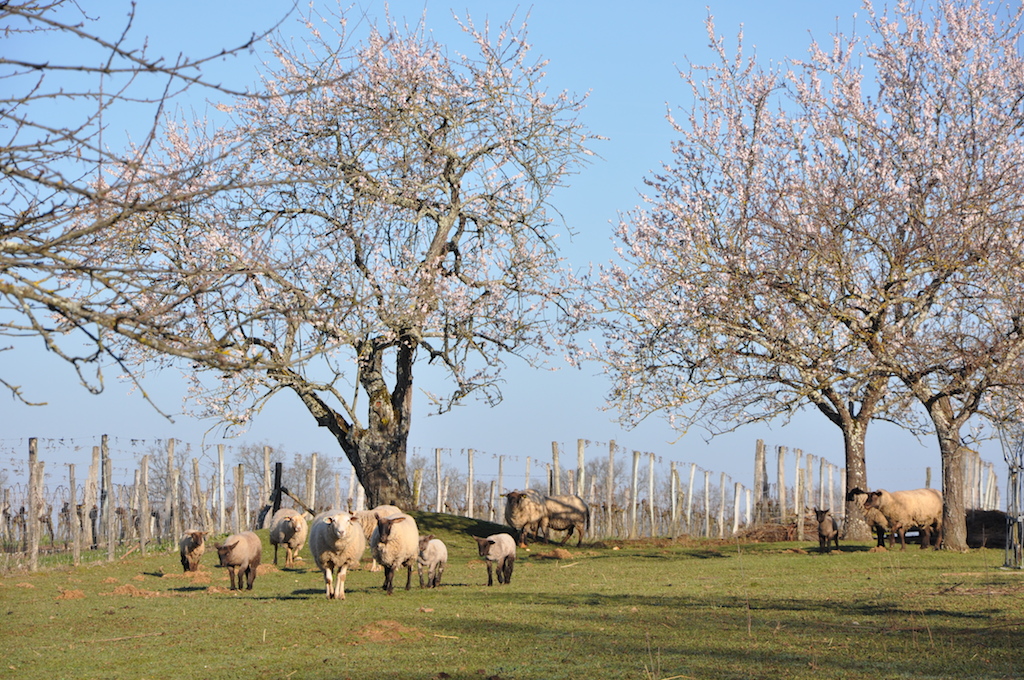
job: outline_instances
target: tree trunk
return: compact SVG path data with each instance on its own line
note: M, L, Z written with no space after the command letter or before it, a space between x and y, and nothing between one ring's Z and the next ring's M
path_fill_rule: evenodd
M941 455L943 487L943 511L942 548L963 553L968 550L967 542L966 513L964 489L964 455L965 449L961 446L959 434L955 428L946 433L938 432Z
M856 488L868 490L865 459L865 448L866 426L857 419L851 419L843 426L846 472L846 489ZM872 540L871 529L864 517L863 507L856 501L843 499L845 504L844 538L848 540Z

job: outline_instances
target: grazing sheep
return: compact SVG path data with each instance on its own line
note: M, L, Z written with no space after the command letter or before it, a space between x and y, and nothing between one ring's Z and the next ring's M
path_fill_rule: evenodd
M894 546L895 534L899 534L902 550L906 549L905 531L917 527L922 533L922 549L928 548L933 531L936 536L936 550L941 544L942 512L942 497L939 491L932 489L917 489L913 490L889 492L884 490L868 492L864 507L876 509L884 515L891 531L890 538L890 548Z
M401 509L393 505L386 504L377 506L373 509L357 511L353 513L359 520L363 531L368 546L373 533L377 526L377 521L379 517L388 517L393 515L402 513ZM370 571L373 572L381 571L382 568L376 560L371 557L372 561Z
M261 562L262 548L261 540L254 532L246 531L228 537L224 542L216 545L221 567L227 567L231 584L231 590L242 589L243 574L246 579L246 589L251 590L257 574L257 569Z
M418 572L421 588L425 588L424 579L424 570L427 574L426 586L434 588L440 585L442 574L447 564L448 554L446 545L440 540L431 535L419 537Z
M209 532L194 530L187 530L179 542L179 549L181 562L184 572L193 572L197 571L200 563L200 559L205 551L205 537Z
M309 547L317 567L323 571L327 599L345 599L344 586L348 568L357 566L365 549L366 541L358 518L350 513L331 510L318 515L314 520L310 532Z
M830 509L821 510L814 508L815 513L818 525L819 546L820 552L831 552L831 542L834 541L836 549L839 549L838 528L838 524L836 520L832 515Z
M305 543L308 532L308 524L303 515L293 508L281 508L274 515L271 521L269 533L270 542L274 547L274 564L278 564L278 549L280 545L286 546L286 558L285 567L290 568L294 566L294 560Z
M547 540L550 529L567 532L562 541L563 546L572 535L574 530L578 531L579 536L577 547L581 545L584 536L585 530L589 524L589 508L583 499L576 495L544 496L545 512L540 522L540 526Z
M377 526L371 537L371 551L374 559L383 566L385 575L383 588L390 596L393 591L393 580L396 569L403 567L407 568L407 581L405 589L409 590L411 586L411 574L413 566L418 561L419 543L418 530L414 519L407 514L399 513L386 517L378 517Z
M493 586L493 574L494 566L497 565L497 576L499 584L510 584L516 553L516 541L508 534L502 533L492 535L485 538L474 537L477 542L479 555L487 561L488 577L488 586Z
M518 532L518 542L520 547L526 548L526 534L532 530L534 539L536 539L541 523L547 512L543 497L539 492L528 489L524 491L512 491L505 494L506 499L505 518L506 523Z

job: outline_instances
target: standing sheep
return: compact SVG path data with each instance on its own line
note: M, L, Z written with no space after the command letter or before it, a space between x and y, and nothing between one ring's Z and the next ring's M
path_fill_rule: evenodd
M419 542L418 530L414 519L407 514L400 513L378 518L377 526L371 537L371 551L374 559L383 566L385 575L383 588L390 596L393 591L393 579L396 570L402 567L407 568L407 581L405 589L410 590L412 568L418 562Z
M440 584L442 574L447 564L448 554L446 545L440 540L431 535L419 537L418 572L421 588L425 588L424 579L424 570L427 574L427 586L434 589Z
M889 525L884 515L876 508L868 508L864 505L867 499L867 492L855 487L849 491L847 495L847 501L855 501L860 507L863 513L865 521L868 523L869 528L875 535L877 540L876 547L884 547L885 543L885 537L889 530Z
M577 547L581 545L585 531L589 524L589 507L583 499L576 495L561 495L557 496L544 496L545 512L540 522L545 538L549 539L549 529L567 532L562 541L563 546L571 536L575 528L579 535Z
M518 542L520 547L526 548L526 535L531 529L535 540L546 512L544 498L539 492L529 489L524 491L511 491L506 494L505 520L508 525L518 532Z
M493 571L496 564L498 583L510 584L516 554L516 541L508 534L502 533L492 535L485 538L474 537L477 542L479 555L487 561L488 577L488 586L493 586Z
M278 549L280 545L286 546L286 558L285 567L290 568L294 566L294 561L306 541L308 530L308 524L303 515L293 508L281 508L274 515L271 521L269 533L270 542L274 547L274 564L278 564Z
M818 525L819 548L821 552L831 552L831 542L834 541L836 549L839 549L838 528L838 524L836 520L832 515L830 509L820 510L814 507L814 511Z
M396 506L384 504L368 510L361 510L353 513L359 520L363 530L367 545L369 545L373 532L377 526L377 521L379 517L388 517L403 512ZM372 562L370 569L371 572L381 571L382 568L376 560L371 557Z
M216 544L221 567L227 567L231 584L231 590L242 589L243 574L246 579L246 589L251 590L261 561L262 551L262 545L260 539L254 532L246 531L228 537L222 544Z
M936 535L936 550L941 544L942 512L943 503L941 493L934 489L925 488L912 490L889 492L885 490L878 490L867 493L865 508L875 508L885 516L890 528L890 548L895 544L895 534L899 534L902 551L906 548L905 533L908 529L916 527L922 532L921 548L925 549L929 546L932 533Z
M344 586L348 568L357 566L365 549L366 541L358 518L350 513L331 510L320 514L314 519L310 532L309 547L317 567L323 571L327 599L345 599Z
M200 559L205 551L205 537L209 532L194 530L187 530L179 542L179 549L181 562L184 572L193 572L197 571L200 563Z

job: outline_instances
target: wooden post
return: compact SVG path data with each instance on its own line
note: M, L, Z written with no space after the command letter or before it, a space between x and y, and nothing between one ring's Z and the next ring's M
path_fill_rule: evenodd
M167 458L165 487L164 515L165 531L171 534L171 539L172 543L177 541L180 536L175 530L174 523L178 515L177 509L174 505L176 482L174 459L174 455L176 443L174 437L168 441L167 448Z
M241 463L235 468L234 485L234 502L232 516L232 521L233 533L238 533L246 529L242 516L244 509L244 469Z
M504 483L503 479L504 473L504 454L500 454L498 458L498 468L497 487L499 495L504 495L505 491Z
M488 521L495 522L496 516L496 482L491 479L489 493L489 504Z
M72 552L72 560L73 566L79 566L81 559L81 526L79 516L77 510L77 495L75 471L75 464L68 464L69 472L69 485L70 497L69 501L71 514L71 530Z
M416 468L413 472L413 500L415 510L420 510L423 476L423 468Z
M206 531L209 527L206 525L205 516L206 496L202 490L200 470L198 459L194 457L192 458L193 478L193 503L198 520L200 524L199 529Z
M340 510L343 509L342 503L341 482L341 472L334 472L334 499L333 508ZM421 473L421 481L422 479L422 469L418 471Z
M633 458L631 480L630 509L629 517L630 521L628 536L631 540L637 538L637 506L639 501L638 496L638 471L640 456L640 451L633 450Z
M718 519L717 523L718 527L718 538L724 538L725 513L726 499L726 475L723 471L720 475L720 501L718 511Z
M180 510L181 505L180 490L180 469L174 468L172 478L172 491L171 495L172 499L171 532L171 537L172 545L182 535L183 531L182 520Z
M90 465L85 492L85 506L83 510L83 520L85 521L90 549L98 549L98 504L100 457L100 449L97 445L92 450L92 461Z
M799 542L804 540L804 524L802 520L803 514L803 500L804 496L803 491L804 477L803 468L803 453L801 449L795 449L795 474L794 497L794 513L796 517L796 538Z
M114 494L112 480L112 465L110 457L107 435L101 435L101 444L102 465L103 473L102 479L103 489L103 496L106 500L103 504L103 518L106 522L105 531L107 543L107 562L113 562L116 557L116 546L115 523L116 519Z
M467 449L467 462L468 468L467 477L466 500L466 517L474 518L474 495L473 491L474 477L474 449Z
M218 444L218 470L217 474L218 480L218 510L217 533L222 534L226 532L225 521L226 507L225 494L226 486L225 479L224 456L224 444ZM281 479L276 479L274 484L279 484ZM274 512L279 509L279 505L273 508Z
M931 467L926 467L925 484L925 488L931 488L931 478L932 474Z
M561 474L559 458L559 447L558 442L551 442L552 452L552 479L551 490L554 495L561 495L561 487L560 480Z
M694 534L692 527L692 515L693 493L696 465L695 463L691 463L690 466L689 481L687 490L686 505L686 520L687 532L692 535Z
M655 454L649 451L649 473L648 496L649 513L650 519L651 537L657 536L656 529L655 504L655 485L654 481L655 461Z
M785 522L787 512L785 470L785 459L787 452L787 448L783 446L777 446L777 491L779 499L779 518L780 522Z
M527 455L525 462L525 485L524 489L529 489L531 482L531 476L530 472L531 458Z
M576 493L582 498L584 497L585 481L585 439L577 439L577 452L576 489Z
M150 540L151 514L149 498L149 454L142 456L140 468L140 501L139 520L140 524L139 529L140 551L142 556L146 556Z
M261 487L261 504L265 504L269 503L272 490L272 482L270 462L271 447L265 444L262 451L263 469L263 477ZM340 509L340 505L334 506Z
M754 476L754 483L753 487L757 500L757 504L754 511L754 521L759 524L766 519L764 516L764 505L766 493L767 471L765 449L765 445L763 439L758 439L756 443L755 453Z
M710 471L704 471L704 518L703 537L710 537L711 533L710 520Z
M827 494L828 508L831 509L836 510L836 506L834 504L834 476L835 466L829 463L828 470L828 490Z
M740 522L741 484L738 482L734 482L734 498L732 534L734 536L738 533Z
M315 452L310 454L310 466L307 479L307 504L310 509L317 513L316 503L317 493L317 472L318 454Z
M29 476L28 489L28 515L26 519L28 569L33 572L38 570L39 547L40 541L39 507L41 503L40 491L41 487L40 479L41 471L38 459L37 438L33 437L28 440L29 451L28 472Z
M606 519L607 523L607 536L614 536L614 529L613 525L614 519L614 461L616 446L615 440L611 440L609 444L609 454L607 470L606 495L606 499L607 515Z
M436 493L435 512L438 513L444 512L443 511L441 460L441 448L435 448L435 467Z
M678 516L679 482L677 469L675 461L670 461L670 468L670 537L675 538L678 534Z

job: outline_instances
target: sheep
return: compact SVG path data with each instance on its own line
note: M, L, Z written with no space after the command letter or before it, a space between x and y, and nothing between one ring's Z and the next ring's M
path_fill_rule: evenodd
M348 568L357 566L366 546L366 541L358 517L347 512L329 510L317 516L314 520L309 533L309 547L317 567L323 571L327 599L345 599L344 585Z
M912 490L889 492L885 490L879 490L868 492L864 507L876 509L884 515L891 531L890 538L890 549L895 543L895 534L899 534L902 551L906 548L905 531L916 526L922 533L922 549L928 548L933 530L936 536L936 550L941 544L942 512L943 501L940 491L925 488Z
M579 536L577 547L581 546L586 528L589 524L589 507L583 499L576 495L561 495L557 496L544 496L545 511L540 521L540 526L543 531L545 538L548 538L548 529L568 531L562 541L563 546L572 535L574 530L578 531Z
M487 561L488 577L487 586L492 586L494 566L497 565L497 576L499 584L506 584L510 583L516 555L516 542L513 537L505 533L491 535L485 538L474 537L477 542L479 555Z
M876 508L867 508L864 504L867 498L867 492L855 487L849 491L847 495L847 501L856 501L863 512L864 518L877 540L876 547L884 547L885 543L885 537L890 528L888 522L883 514Z
M363 530L367 545L369 545L373 532L376 529L378 517L388 517L393 515L402 513L401 509L393 505L384 504L368 510L363 510L357 511L353 514L358 517ZM371 558L372 560L370 571L373 572L381 571L382 568L376 560Z
M246 589L251 591L261 562L262 550L262 544L260 539L253 531L245 531L228 537L223 543L216 544L221 567L227 567L231 584L231 590L242 590L242 579L244 574L247 583Z
M371 537L371 551L374 559L383 566L385 575L383 588L390 596L393 591L393 579L396 570L402 567L407 568L407 581L405 589L409 590L411 586L411 574L413 566L418 560L419 538L415 521L409 514L397 513L387 517L378 517L377 526Z
M209 532L196 530L192 529L185 532L179 542L179 549L181 562L184 572L193 572L197 571L200 563L200 559L205 551L205 537Z
M830 509L820 510L814 507L814 512L816 516L818 527L819 546L820 552L831 552L831 542L834 541L836 549L839 549L838 524L836 520L832 515Z
M274 564L278 564L278 549L280 545L286 546L286 558L285 567L290 568L294 567L294 560L305 543L308 532L308 524L303 515L293 508L281 508L274 515L271 521L269 533L270 542L274 547Z
M518 532L518 543L520 547L527 548L526 535L531 529L536 540L541 522L547 511L544 501L544 497L537 491L528 489L524 491L511 491L506 494L505 520L508 525Z
M448 557L447 547L443 542L432 535L428 535L419 537L418 572L421 588L425 588L424 579L424 570L427 574L426 585L433 589L440 584L442 575L447 563Z

